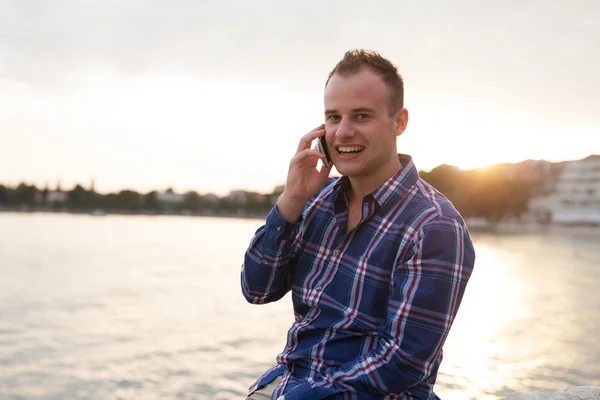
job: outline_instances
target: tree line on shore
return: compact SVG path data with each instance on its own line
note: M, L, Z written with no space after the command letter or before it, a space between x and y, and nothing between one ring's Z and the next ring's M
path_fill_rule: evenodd
M201 194L195 191L178 194L169 189L166 193L171 194L169 198L156 191L145 193L139 193L133 190L123 190L114 193L102 194L78 185L70 190L62 192L63 196L58 199L53 199L48 189L40 189L33 185L22 183L17 186L11 187L0 184L0 209L8 210L37 211L89 212L100 210L111 213L177 214L220 215L265 215L272 208L283 187L276 188L272 193L265 194L253 192L237 191L221 197L210 194ZM447 165L441 165L428 172L420 171L420 176L447 197L464 217L478 217L493 221L498 221L506 217L520 217L527 209L527 204L532 196L543 194L557 175L557 169L545 167L541 164L500 164L490 167L471 170L463 170Z
M15 211L47 211L85 213L100 211L108 213L145 214L239 214L261 215L267 212L273 206L274 202L272 195L267 195L251 192L236 192L237 196L225 196L221 197L211 194L204 195L194 191L178 194L170 189L162 193L154 190L147 193L140 193L134 190L127 189L116 192L104 194L85 188L78 184L68 191L41 189L23 182L17 186L11 187L0 184L0 209Z

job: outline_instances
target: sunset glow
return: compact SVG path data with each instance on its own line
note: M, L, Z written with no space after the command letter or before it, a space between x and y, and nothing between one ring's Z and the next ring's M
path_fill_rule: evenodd
M594 22L593 11L569 7L528 4L518 5L518 12L499 3L475 9L468 4L439 5L435 14L424 5L406 8L390 2L386 14L347 10L346 23L364 28L349 30L328 22L336 7L306 1L301 14L267 0L250 6L240 1L234 9L225 5L172 7L154 3L141 11L119 5L120 15L107 5L78 6L66 13L59 8L34 10L37 20L32 26L30 14L16 6L0 11L6 21L3 37L16 38L9 44L0 41L0 56L9 60L0 70L0 92L11 94L0 99L0 184L16 185L21 182L43 186L70 188L77 182L87 186L93 177L100 192L129 188L142 191L167 188L224 194L235 188L268 192L285 181L288 164L301 136L323 122L323 86L327 75L346 50L357 47L377 50L397 65L405 81L405 104L411 116L406 132L398 140L398 152L412 154L419 169L428 170L444 163L467 169L499 162L517 162L528 159L569 160L600 152L600 92L597 74L600 64L596 49L600 26ZM25 26L32 31L32 42L18 40ZM399 13L407 16L401 25L392 16ZM501 17L504 24L491 23Z

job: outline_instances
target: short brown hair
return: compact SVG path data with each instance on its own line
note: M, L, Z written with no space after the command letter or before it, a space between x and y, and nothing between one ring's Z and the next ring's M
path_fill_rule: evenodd
M382 78L388 89L389 101L389 110L392 115L403 108L404 94L403 80L396 66L378 53L374 51L359 49L355 49L346 52L343 58L330 73L327 79L325 87L333 75L338 74L342 76L347 76L359 73L363 67L370 68Z

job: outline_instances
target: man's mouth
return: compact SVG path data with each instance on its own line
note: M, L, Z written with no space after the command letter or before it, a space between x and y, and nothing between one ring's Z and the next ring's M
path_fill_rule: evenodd
M354 145L346 146L340 145L342 146L336 146L335 148L337 152L341 155L348 155L357 154L364 150L365 146L360 146Z

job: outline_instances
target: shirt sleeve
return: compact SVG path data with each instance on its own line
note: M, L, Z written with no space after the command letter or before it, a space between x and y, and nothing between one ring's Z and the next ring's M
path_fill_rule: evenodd
M293 244L303 217L296 223L290 223L281 216L275 206L267 216L265 224L256 231L245 254L241 272L241 281L242 293L248 302L256 304L263 304L279 300L292 288L289 277L293 260Z
M362 357L328 370L296 388L285 395L285 400L310 399L323 399L335 393L351 393L355 395L363 393L401 394L417 384L431 380L439 366L442 348L455 318L474 265L475 252L466 229L453 218L437 217L420 229L413 242L412 251L397 261L393 276L393 289L390 296L386 321L378 327L378 345L370 352Z

